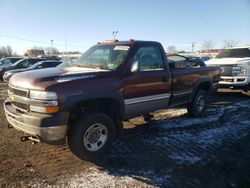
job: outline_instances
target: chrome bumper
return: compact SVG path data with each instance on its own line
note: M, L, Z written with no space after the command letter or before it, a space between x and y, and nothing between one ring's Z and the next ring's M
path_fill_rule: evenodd
M5 100L4 105L5 115L8 122L17 130L21 132L35 137L39 139L39 141L49 143L53 143L57 144L57 142L60 143L64 140L65 140L67 129L67 124L65 123L66 124L61 123L61 119L60 121L51 121L51 119L54 116L50 117L50 122L56 123L54 125L52 124L50 125L46 124L46 127L42 126L43 120L43 116L40 115L36 117L29 115L19 114L14 112L13 107L10 106L10 102L6 101ZM27 123L28 121L29 123L32 118L34 123L35 124L31 124ZM44 115L44 119L47 118L48 120L48 115Z

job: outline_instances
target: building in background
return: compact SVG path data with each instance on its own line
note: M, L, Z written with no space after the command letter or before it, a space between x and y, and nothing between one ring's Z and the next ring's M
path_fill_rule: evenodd
M27 51L25 55L29 56L30 57L35 57L40 56L45 54L44 50L40 49L42 50L38 49L31 49L27 50Z

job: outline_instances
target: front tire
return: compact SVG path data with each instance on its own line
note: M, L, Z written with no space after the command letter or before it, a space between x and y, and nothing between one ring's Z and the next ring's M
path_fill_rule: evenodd
M204 114L206 110L207 106L207 94L205 90L201 89L199 89L196 93L192 100L188 105L187 108L189 115L190 115L194 117L202 117Z
M111 118L104 113L96 112L88 112L77 120L75 125L71 125L68 137L68 144L70 149L75 155L81 159L86 160L92 161L96 160L106 152L110 146L113 140L115 131L115 127L113 122Z

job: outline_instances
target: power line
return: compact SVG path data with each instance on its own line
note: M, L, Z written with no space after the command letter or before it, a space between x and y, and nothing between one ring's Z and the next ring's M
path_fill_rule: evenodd
M30 39L22 37L9 35L4 34L0 34L1 37L16 39L20 40L27 41L35 43L38 43L50 45L51 43L51 41L48 42L44 41ZM85 46L75 45L68 45L66 46L73 47L77 47L84 48L87 46L83 47ZM54 45L59 46L65 46L65 44L61 43L53 43Z

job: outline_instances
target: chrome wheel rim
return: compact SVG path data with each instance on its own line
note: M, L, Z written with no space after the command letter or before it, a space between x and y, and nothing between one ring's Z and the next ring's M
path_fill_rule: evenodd
M84 140L83 138L84 145L86 149L93 152L93 151L97 151L103 147L107 141L108 136L108 132L106 127L102 124L101 123L98 123L91 125L86 131L84 135Z
M200 112L204 110L205 106L205 97L203 95L199 95L201 96L198 96L196 106L197 111Z

